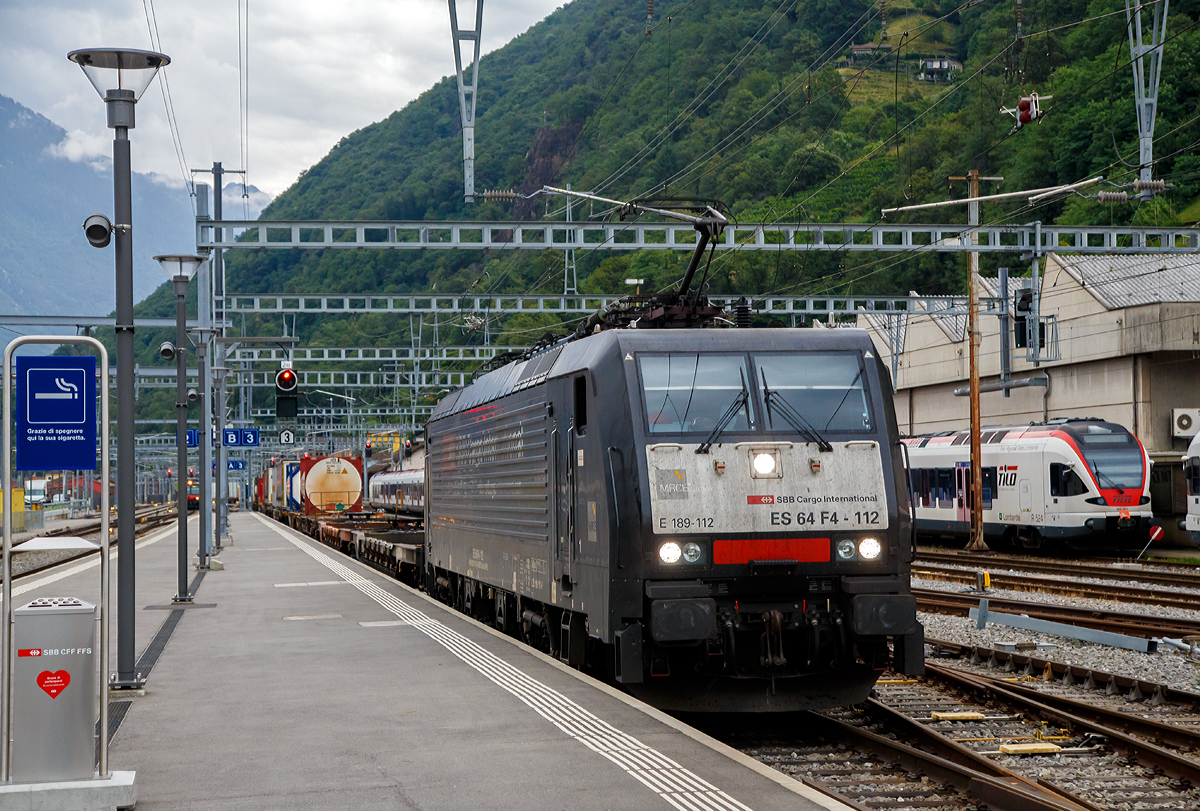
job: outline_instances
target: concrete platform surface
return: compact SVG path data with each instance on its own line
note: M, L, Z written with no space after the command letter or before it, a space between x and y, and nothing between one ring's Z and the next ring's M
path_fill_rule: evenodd
M0 785L0 807L7 811L113 811L134 806L137 798L134 772L113 771L107 779L84 780L52 783L40 783Z
M515 642L257 513L231 515L232 545L222 553L225 571L207 573L195 596L197 606L175 614L175 630L149 676L144 696L132 696L109 755L112 769L137 770L138 809L500 809L686 809L690 811L811 811L845 806L702 735L677 721ZM147 616L161 624L174 587L174 539L149 544L138 552L139 647L148 642ZM71 577L94 577L93 570L48 584L27 596L73 595Z

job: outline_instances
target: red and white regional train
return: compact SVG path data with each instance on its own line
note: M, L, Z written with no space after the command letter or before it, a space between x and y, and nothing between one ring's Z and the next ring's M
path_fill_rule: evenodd
M1139 440L1121 425L1091 418L1054 420L1022 426L986 427L981 432L983 471L982 505L985 540L994 551L1039 550L1062 544L1079 551L1140 547L1148 542L1152 528L1159 526L1150 509L1148 455ZM971 522L970 437L967 431L905 438L919 534L927 536L968 536Z
M368 503L371 507L386 512L418 516L423 515L425 503L424 469L416 469L375 474L369 481Z
M1187 491L1187 514L1180 528L1186 531L1188 539L1194 544L1200 547L1200 435L1191 440L1187 454L1183 457Z

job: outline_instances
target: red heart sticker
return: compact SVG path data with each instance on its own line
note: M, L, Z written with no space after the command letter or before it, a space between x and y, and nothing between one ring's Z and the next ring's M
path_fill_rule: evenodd
M37 676L37 684L53 699L65 689L70 683L70 674L64 670L54 672L48 671L44 671Z

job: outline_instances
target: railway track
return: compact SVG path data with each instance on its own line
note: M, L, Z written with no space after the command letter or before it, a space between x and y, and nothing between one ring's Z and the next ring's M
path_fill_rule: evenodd
M869 701L861 706L795 718L753 720L740 730L716 730L712 733L754 758L858 809L973 809L983 805L992 810L1057 809L1075 811L1128 811L1132 809L1193 809L1200 805L1200 761L1196 760L1197 729L1180 722L1197 707L1200 697L1158 685L1151 695L1168 698L1155 705L1159 719L1138 718L1148 713L1105 707L1104 701L1125 701L1094 690L1085 698L1037 692L1025 684L1005 681L1006 676L963 673L930 662L926 678L883 678ZM979 654L981 650L934 640L938 649ZM1119 684L1118 677L1091 671L1089 678Z
M83 558L94 553L94 551L80 552L36 552L25 555L13 555L13 582L36 574L57 565ZM140 535L176 520L176 511L174 506L149 508L135 513L135 533ZM62 528L41 533L37 537L51 537L74 536L97 541L102 523L98 520L92 523ZM109 528L115 530L119 521L114 517Z
M862 719L860 723L900 729L925 740L927 746L962 748L972 758L983 759L1077 807L1092 809L1195 809L1200 803L1200 762L1109 725L1057 707L1008 685L931 664L925 678L883 680L866 706L851 711Z
M989 611L1026 615L1034 618L1129 635L1151 637L1182 637L1200 634L1200 619L1193 620L1097 609L1093 609L992 597L984 595L989 601ZM970 609L978 607L981 594L962 594L931 589L912 588L919 611L967 617ZM1200 603L1200 598L1194 598L1193 609Z
M938 564L970 567L974 569L991 571L996 567L1009 568L1016 571L1059 576L1085 577L1118 581L1132 581L1152 585L1200 589L1200 573L1195 566L1162 562L1147 564L1159 568L1123 569L1113 568L1113 561L1097 561L1053 560L1006 555L986 552L944 551L920 549L913 568L921 568L930 564Z
M952 746L929 745L924 738L900 729L865 722L863 711L847 710L822 714L805 713L757 718L740 728L730 726L730 720L707 718L699 722L708 732L755 759L859 811L916 809L942 811L976 811L982 806L994 811L1094 811L1055 795L1047 789L986 761L980 762Z
M1061 579L1065 575L1074 575L1071 571L1060 571L1058 577L1042 576L1009 572L995 572L988 569L992 587L1014 591L1035 592L1055 595L1109 600L1141 605L1153 605L1194 610L1200 605L1200 594L1183 594L1163 590L1124 585L1087 583ZM923 579L954 583L972 584L976 583L976 572L935 563L913 563L912 576ZM1200 587L1199 582L1193 587Z
M1027 653L1003 651L986 647L927 638L938 664L952 666L1011 690L1032 696L1053 707L1104 723L1157 745L1173 747L1200 763L1200 693L1181 690L1162 684L1055 661Z

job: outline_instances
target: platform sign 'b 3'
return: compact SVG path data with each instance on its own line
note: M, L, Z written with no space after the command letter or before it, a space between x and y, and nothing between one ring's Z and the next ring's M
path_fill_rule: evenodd
M17 470L69 470L94 469L96 465L96 366L94 357L36 357L18 356L17 360Z

